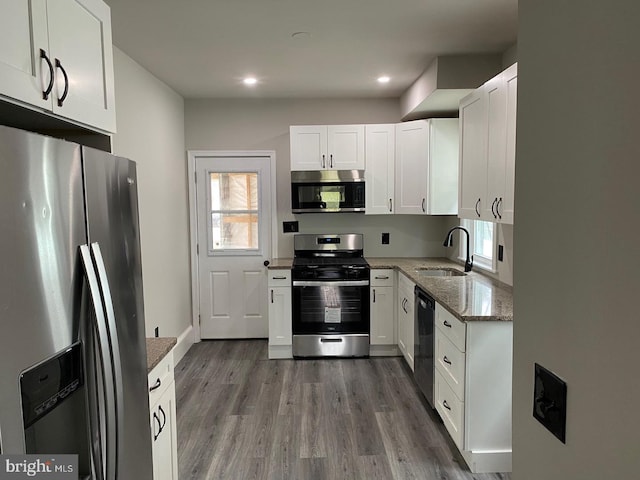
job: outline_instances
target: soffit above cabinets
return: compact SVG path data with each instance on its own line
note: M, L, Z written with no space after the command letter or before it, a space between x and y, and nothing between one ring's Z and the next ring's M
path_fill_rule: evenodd
M501 55L493 54L482 55L452 55L436 57L424 72L402 95L400 99L401 115L403 121L457 114L460 100L503 69Z

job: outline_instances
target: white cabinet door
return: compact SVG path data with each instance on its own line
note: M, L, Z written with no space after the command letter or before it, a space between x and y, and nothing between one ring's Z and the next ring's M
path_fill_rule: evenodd
M457 119L438 119L420 120L398 124L396 130L395 213L404 214L455 215L458 211L458 147L459 143Z
M394 287L372 286L370 297L370 312L371 328L370 343L373 345L393 345L397 343L396 338L396 329L394 309L395 305L394 300Z
M365 166L364 137L364 125L315 125L313 126L290 126L290 140L291 170L296 171L329 169L334 170L363 170Z
M327 169L338 170L361 170L365 169L365 130L364 125L329 125L327 128L327 151L329 155Z
M47 88L50 80L50 70L45 60L41 58L40 49L48 56L47 19L46 0L12 0L3 2L0 12L0 95L15 99L39 107L47 109L51 108L51 97L44 98L43 93Z
M479 219L496 223L513 223L514 211L514 192L517 80L517 64L515 64L488 81L484 85L462 100L460 104L460 198L459 218Z
M501 223L514 224L514 195L515 173L516 120L517 106L517 64L514 64L503 72L504 83L506 91L506 142L505 169L504 175L505 179L504 193L502 202L497 206L498 212L501 218Z
M414 369L414 354L415 350L414 339L414 292L415 284L404 275L400 274L398 278L398 306L397 310L398 318L398 345L407 363L413 372Z
M365 171L366 191L366 214L392 214L394 210L393 201L394 197L395 157L395 124L382 124L378 125L365 125L365 145L366 167Z
M70 119L111 132L115 132L115 105L110 10L108 6L100 0L49 0L47 6L49 30L49 45L55 69L55 79L53 112Z
M318 170L325 169L327 164L327 126L319 125L321 126L290 126L290 157L292 171Z
M406 214L426 214L429 140L428 124L423 119L396 125L396 153L395 162L396 166L395 183L395 194L396 200L395 213Z
M292 295L291 287L269 287L269 345L292 345L292 313L291 309Z
M487 116L485 89L479 88L460 101L460 167L459 218L490 220L483 215L486 192Z
M150 411L151 419L152 448L153 464L153 476L154 480L178 480L177 439L177 425L176 406L175 385L173 381L164 392L156 404L152 406Z

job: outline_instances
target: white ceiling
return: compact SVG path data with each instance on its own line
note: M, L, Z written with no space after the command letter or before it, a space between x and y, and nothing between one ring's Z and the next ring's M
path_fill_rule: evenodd
M472 53L501 53L517 41L517 0L104 0L111 7L113 40L115 45L186 98L295 97L353 97L398 96L408 88L436 56ZM254 87L243 86L241 79L247 75L255 75L260 82ZM377 84L376 78L383 74L390 76L392 81L386 85ZM310 37L297 40L291 37L294 32L310 32Z

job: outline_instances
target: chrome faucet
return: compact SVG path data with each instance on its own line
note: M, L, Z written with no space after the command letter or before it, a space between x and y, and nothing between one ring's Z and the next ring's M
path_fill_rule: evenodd
M443 244L445 247L449 247L453 246L452 239L452 235L455 230L460 230L466 233L467 241L465 268L464 271L467 272L471 271L473 266L473 256L470 257L469 251L470 247L470 235L467 229L461 226L457 226L450 229L447 235Z

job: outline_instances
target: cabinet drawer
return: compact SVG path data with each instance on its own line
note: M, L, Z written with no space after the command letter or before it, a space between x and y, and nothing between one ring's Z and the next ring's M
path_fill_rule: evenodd
M170 351L148 375L149 402L150 406L155 405L164 392L174 381L173 351Z
M444 379L440 371L436 368L435 377L435 385L434 392L436 409L440 415L450 435L460 450L463 450L464 414L464 402L460 401Z
M459 399L464 401L465 397L464 393L465 363L465 353L461 352L441 331L437 330L435 334L435 365L454 392Z
M455 316L445 309L440 304L436 303L436 327L442 331L446 337L450 339L453 344L462 352L466 352L466 327L465 323L458 320Z
M373 286L379 286L377 287L388 286L393 287L395 282L394 283L394 278L395 272L391 269L372 269L370 273L370 285Z
M273 270L268 270L268 286L275 287L281 286L286 287L291 287L291 270L285 269L277 269Z

